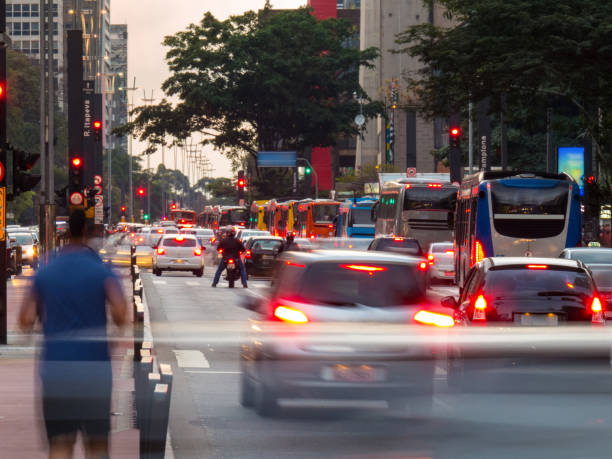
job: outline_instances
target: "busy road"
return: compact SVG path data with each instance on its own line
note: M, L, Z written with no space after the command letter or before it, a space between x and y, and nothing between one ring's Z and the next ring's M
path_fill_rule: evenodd
M612 421L612 399L609 394L590 391L588 385L570 393L557 393L553 384L545 393L508 393L504 390L487 393L455 393L447 387L445 366L441 361L436 367L434 378L434 399L432 415L429 419L412 418L407 412L389 411L384 402L360 400L347 401L287 400L278 416L265 419L239 404L240 369L239 347L245 335L252 313L239 307L243 289L229 289L223 280L216 289L211 288L212 268L208 266L202 279L179 273L165 274L160 278L147 274L142 275L151 318L152 332L160 358L172 362L175 375L170 426L171 445L175 457L273 458L356 457L516 458L528 448L531 457L570 458L607 457L609 450L608 432ZM431 302L458 292L456 287L435 285L428 291ZM249 290L256 292L267 288L267 280L250 280Z

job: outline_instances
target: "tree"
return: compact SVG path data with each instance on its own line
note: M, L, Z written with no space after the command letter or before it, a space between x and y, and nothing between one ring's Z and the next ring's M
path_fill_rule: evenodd
M409 87L422 112L431 117L464 112L470 101L475 102L491 97L492 112L500 113L502 96L508 100L507 113L514 116L515 127L522 131L535 126L524 121L536 115L541 127L546 107L562 106L566 112L573 110L579 123L575 137L589 137L594 139L598 156L607 177L606 189L610 190L610 142L612 130L612 60L612 30L609 26L609 18L612 13L612 3L594 0L435 0L446 9L448 18L453 20L453 27L437 27L429 23L410 27L398 37L399 50L419 59L423 64L422 69L407 76ZM531 135L541 135L542 129L532 130Z
M203 144L211 144L231 158L241 158L246 154L256 159L259 147L272 149L285 148L300 150L309 145L331 146L340 135L358 135L358 130L353 120L360 108L354 94L366 100L367 96L358 83L358 73L361 66L370 67L378 52L373 48L362 51L345 47L345 42L356 33L347 21L332 19L317 22L309 8L276 12L267 7L257 13L252 11L221 21L208 12L198 24L191 24L186 30L165 38L164 44L170 48L167 54L171 75L162 86L167 96L179 100L175 104L165 99L160 104L135 109L133 122L119 129L118 133L133 132L152 143L163 143L166 135L181 140L196 132L204 136ZM364 114L370 118L383 109L379 102L366 102L363 107Z

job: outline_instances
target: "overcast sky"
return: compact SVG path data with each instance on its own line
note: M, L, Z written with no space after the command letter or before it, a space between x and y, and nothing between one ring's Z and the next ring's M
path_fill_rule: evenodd
M206 11L210 11L216 18L223 19L250 10L257 10L265 5L265 0L111 0L111 20L113 24L128 24L128 80L130 87L135 76L138 89L135 93L134 100L135 105L143 105L144 90L149 98L153 89L153 97L162 98L161 84L169 75L165 59L166 50L161 44L164 37L185 29L188 24L199 22ZM213 166L212 176L231 176L230 163L221 155L208 147L205 153ZM307 0L272 0L273 8L295 8L305 4ZM174 152L166 152L165 157L166 167L174 168ZM162 159L161 150L151 156L151 165L156 168ZM146 146L135 141L133 145L133 154L139 154ZM178 158L178 168L181 169L181 162Z

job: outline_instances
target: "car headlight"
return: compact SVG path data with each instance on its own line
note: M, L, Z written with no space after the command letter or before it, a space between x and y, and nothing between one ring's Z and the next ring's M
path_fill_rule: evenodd
M107 253L106 249L100 249L99 252L101 254L105 254Z
M30 248L26 249L26 255L31 256L35 255L34 254L34 250L31 246Z

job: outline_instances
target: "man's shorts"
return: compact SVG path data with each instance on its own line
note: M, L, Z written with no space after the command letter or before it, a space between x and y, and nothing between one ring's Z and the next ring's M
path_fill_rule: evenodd
M45 362L43 371L41 372L43 413L48 439L58 436L80 432L89 438L107 438L110 430L110 419L112 384L112 374L110 362L78 362Z

